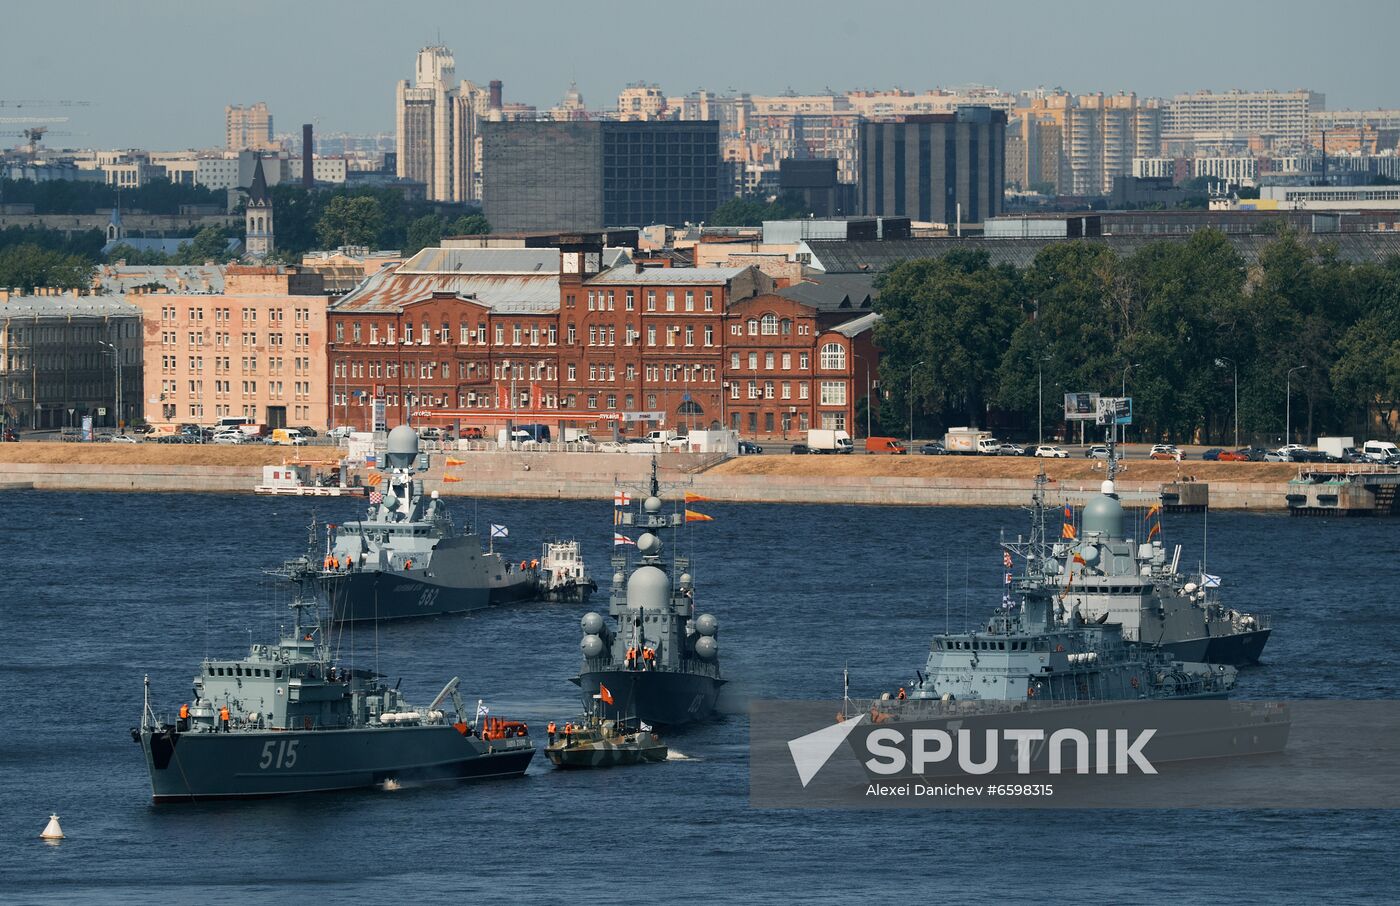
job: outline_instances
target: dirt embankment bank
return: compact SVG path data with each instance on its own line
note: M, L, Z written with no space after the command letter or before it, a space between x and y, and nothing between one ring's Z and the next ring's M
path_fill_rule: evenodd
M1048 477L1057 481L1102 481L1105 476L1104 462L1086 459L1052 460L1014 457L910 456L796 456L745 456L722 463L706 474L801 477L820 481L831 478L974 479L1019 479L1031 482L1043 466ZM1298 475L1297 465L1284 463L1267 463L1133 460L1126 462L1118 480L1128 483L1157 483L1189 480L1243 482L1286 482Z

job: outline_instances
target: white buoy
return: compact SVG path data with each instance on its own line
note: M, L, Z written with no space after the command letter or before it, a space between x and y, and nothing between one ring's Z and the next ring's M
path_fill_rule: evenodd
M48 841L58 841L66 838L59 823L59 817L55 814L51 814L48 824L40 835L40 839Z

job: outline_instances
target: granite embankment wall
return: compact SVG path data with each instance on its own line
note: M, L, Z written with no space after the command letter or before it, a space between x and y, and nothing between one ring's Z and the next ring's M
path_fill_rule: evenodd
M939 464L915 460L920 467L901 475L886 462L862 457L838 463L829 458L746 458L711 467L704 458L681 453L660 456L661 481L719 501L838 504L993 506L1024 506L1034 485L1033 474L1021 474L1029 464L988 462L973 470L959 463ZM619 486L635 491L650 475L650 458L623 454L497 453L460 453L461 466L446 467L444 456L436 456L426 487L450 495L574 499L607 499ZM93 463L46 463L0 462L0 486L30 486L41 489L194 492L250 492L261 478L261 466L140 463L133 457L132 461ZM1227 478L1207 475L1211 508L1283 512L1288 479L1271 473L1252 475L1241 471ZM1048 501L1077 502L1098 490L1102 476L1086 472L1084 466L1049 464ZM1118 486L1125 499L1156 497L1169 474L1148 474L1141 468L1136 481L1124 476Z

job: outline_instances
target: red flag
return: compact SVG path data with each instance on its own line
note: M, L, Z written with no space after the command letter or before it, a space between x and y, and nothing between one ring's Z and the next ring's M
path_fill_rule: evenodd
M687 503L701 501L707 502L712 500L712 499L693 492L685 492L684 497L684 501Z
M686 508L685 513L685 522L702 522L713 521L713 517Z
M611 693L606 686L600 683L599 690L599 696L600 700L610 705L614 704L614 699Z

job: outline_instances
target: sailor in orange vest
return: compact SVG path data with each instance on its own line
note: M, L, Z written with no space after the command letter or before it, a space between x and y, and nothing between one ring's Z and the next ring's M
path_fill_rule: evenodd
M637 651L635 646L629 646L626 652L625 664L628 669L635 669L635 664Z
M410 558L404 561L403 569L406 571L410 570L412 567L412 559Z
M533 570L537 570L539 567L539 559L532 559L530 562L530 568Z
M655 666L655 651L650 647L646 647L643 651L642 655L645 668L648 670L654 670Z
M331 554L328 553L323 563L323 566L326 571L332 571L336 568L337 564L335 557Z
M229 726L230 714L227 705L220 707L219 717L222 731L227 733L229 730Z
M182 703L179 710L179 730L183 731L188 730L189 725L190 711L188 703Z
M347 553L344 560L344 567L347 572L352 570L354 563L353 554Z
M566 722L564 729L564 744L566 748L571 745L573 732L573 726L571 722Z
M897 694L897 700L902 701L907 699L907 695L905 687L900 687Z
M549 745L554 745L557 730L557 726L555 722L551 720L548 724L547 728L548 740Z

